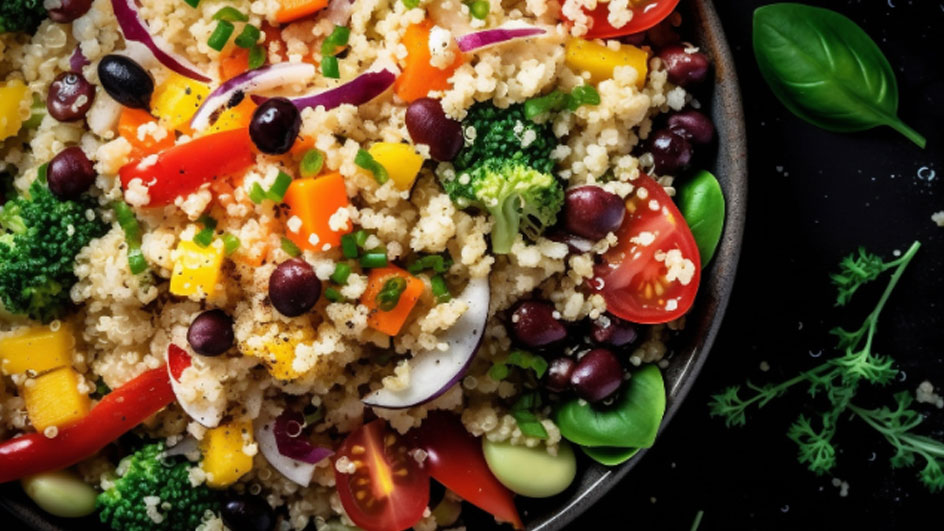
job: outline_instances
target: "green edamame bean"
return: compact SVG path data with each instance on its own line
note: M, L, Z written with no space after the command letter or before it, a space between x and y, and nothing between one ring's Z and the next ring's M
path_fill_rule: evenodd
M678 188L678 203L679 209L688 224L699 250L702 266L706 265L712 258L721 237L725 215L725 200L719 182L710 172L702 170Z
M97 493L92 487L70 472L63 470L44 473L22 479L21 484L27 495L44 511L55 516L70 518L76 518L86 516L94 512Z
M496 443L483 438L483 449L487 464L492 472L499 481L513 492L529 497L539 498L553 496L565 490L574 480L576 473L576 461L572 447L562 439L556 456L550 455L544 446L532 448L504 443Z

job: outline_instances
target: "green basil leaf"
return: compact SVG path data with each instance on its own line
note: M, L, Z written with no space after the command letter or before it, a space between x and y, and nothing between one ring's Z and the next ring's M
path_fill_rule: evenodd
M640 451L640 448L597 447L581 447L582 451L590 458L606 466L617 466L630 459Z
M677 200L679 209L687 222L698 247L703 268L711 259L720 240L724 223L725 213L725 200L719 182L710 172L702 170L678 188Z
M860 131L883 125L890 126L921 147L925 147L925 138L902 122L897 116L899 98L897 83L891 66L876 43L857 25L845 16L830 10L793 3L778 3L759 8L754 12L753 31L753 47L760 71L775 94L786 107L797 116L821 128L836 132Z
M555 412L555 422L559 428L563 437L583 446L596 447L614 447L625 448L648 447L653 444L664 413L666 400L664 382L660 371L655 365L649 365L633 373L615 403L609 406L593 405L575 398L563 403Z

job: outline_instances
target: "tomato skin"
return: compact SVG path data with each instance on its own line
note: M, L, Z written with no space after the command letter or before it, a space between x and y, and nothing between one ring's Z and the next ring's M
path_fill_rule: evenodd
M594 277L589 283L591 290L601 293L606 301L608 311L625 320L643 324L665 323L681 317L691 308L700 282L701 264L697 245L689 228L677 207L661 186L651 178L641 174L633 183L636 187L635 192L626 198L627 213L617 234L619 242L603 256L605 263L597 266ZM683 274L670 281L666 276L669 270L664 262L679 260Z
M514 503L512 493L494 477L485 460L480 441L469 433L455 416L441 411L433 411L415 434L418 446L424 449L428 455L424 464L430 475L464 500L469 502L488 512L500 520L511 523L517 529L524 528Z
M631 20L619 29L614 27L608 22L609 3L598 2L596 9L586 13L592 19L592 24L584 38L588 39L603 38L610 38L628 35L644 31L656 25L670 15L675 9L680 0L655 0L647 4L639 7L632 7L634 14ZM562 18L569 24L573 22L562 15Z
M336 465L334 471L338 493L345 511L354 523L367 531L400 531L410 528L422 518L429 502L429 474L411 455L406 441L389 430L384 420L379 419L362 426L350 434L335 454L335 460L345 457L357 467L354 473L339 472Z

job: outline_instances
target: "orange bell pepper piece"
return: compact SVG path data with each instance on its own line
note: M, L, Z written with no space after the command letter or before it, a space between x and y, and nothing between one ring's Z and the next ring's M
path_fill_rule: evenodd
M328 0L280 0L280 8L276 15L277 22L281 23L285 23L293 21L312 14L324 8L328 5Z
M286 235L298 248L316 251L326 250L326 245L330 248L339 246L341 236L352 231L352 223L348 220L345 227L337 231L330 228L330 219L339 209L349 206L349 202L343 178L340 173L334 172L321 177L309 179L299 179L292 181L282 201L290 207L286 218ZM296 232L288 226L296 216L302 223Z
M406 271L398 267L390 265L382 268L372 269L368 277L368 286L359 301L369 309L368 326L390 336L394 336L398 334L425 289L423 281L411 275ZM393 277L400 277L406 280L407 284L399 299L398 303L393 309L385 311L378 307L377 297L386 282Z
M221 80L228 80L249 70L249 50L236 46L232 46L228 51L221 56L219 69Z
M138 130L140 126L150 122L159 123L148 111L123 107L118 121L118 132L121 137L128 141L132 148L128 160L136 161L155 153L161 152L174 146L176 139L174 133L170 131L160 140L156 140L150 135L146 135L142 140L138 136Z
M402 41L407 50L407 55L402 72L395 82L395 90L398 96L406 102L410 102L427 96L430 91L439 91L446 90L450 87L449 79L457 68L463 63L463 55L457 50L455 54L455 61L445 69L437 68L430 63L431 57L429 50L429 43L430 31L434 25L428 19L421 23L409 26L404 35Z

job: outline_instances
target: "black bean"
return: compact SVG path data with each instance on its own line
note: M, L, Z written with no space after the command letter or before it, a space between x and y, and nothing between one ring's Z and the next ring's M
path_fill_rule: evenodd
M415 144L427 144L430 148L430 154L433 159L441 162L450 161L456 156L463 146L463 137L460 122L453 120L446 116L440 101L430 98L420 98L410 104L406 113L405 122L411 138Z
M710 118L704 114L694 109L689 109L674 114L669 117L667 123L669 129L676 133L686 137L696 144L708 144L713 140L714 134L714 127Z
M648 148L653 157L655 173L659 175L672 175L688 167L693 155L693 149L688 139L681 135L669 129L661 129L654 132L648 140Z
M516 339L529 347L540 347L549 345L564 339L567 335L567 330L554 315L555 310L549 303L537 301L524 301L518 305L511 315L511 328Z
M549 364L544 384L549 391L556 393L561 393L569 389L571 376L576 366L576 362L572 358L566 357L559 357L552 360Z
M679 44L664 47L657 55L662 60L666 67L669 81L675 84L686 88L702 82L707 78L710 64L706 55L700 52L686 52L686 46Z
M103 57L98 66L99 79L104 89L115 101L129 108L149 109L151 96L154 90L154 82L149 73L140 65L130 58L122 55L111 54Z
M204 356L217 356L224 353L232 347L234 343L233 321L225 312L219 309L214 309L202 313L193 320L188 330L187 339L194 351Z
M564 224L566 229L573 234L592 240L599 240L605 237L609 232L616 231L622 223L626 211L624 201L618 196L609 192L598 186L588 185L569 189L565 195L564 214Z
M615 355L608 349L598 348L589 351L580 358L571 375L570 382L571 386L579 397L592 403L602 401L614 394L619 388L623 379L623 369Z
M80 73L72 72L63 72L58 75L51 84L48 91L46 101L47 110L52 117L61 122L69 122L81 120L85 116L92 105L95 94L95 87L84 78Z
M70 23L87 13L91 7L92 0L59 0L60 6L54 9L47 10L50 19L58 23Z
M630 344L634 342L638 336L637 330L633 324L610 314L605 314L592 322L591 325L590 337L594 342L615 347L622 347Z
M234 495L224 503L221 512L221 518L226 527L232 531L270 531L275 528L276 518L273 510L266 501L259 497L246 495L238 496Z
M301 125L301 118L299 110L292 102L285 98L270 98L263 103L254 111L249 128L250 137L259 150L264 153L276 155L288 152L291 148L298 136Z
M294 258L282 263L271 274L269 282L269 297L272 304L279 312L286 316L291 317L302 315L311 309L316 303L321 293L321 282L310 265L300 258Z
M91 162L81 148L74 146L65 149L56 155L50 162L47 168L47 181L50 191L58 198L64 200L74 200L89 189L94 182L97 175Z

